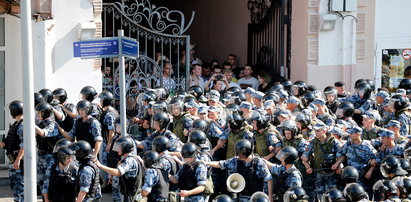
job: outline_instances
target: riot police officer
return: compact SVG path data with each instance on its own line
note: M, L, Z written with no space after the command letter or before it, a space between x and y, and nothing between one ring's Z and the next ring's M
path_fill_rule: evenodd
M268 160L271 158L281 149L282 145L281 137L278 134L277 130L269 123L269 118L264 115L260 113L255 111L252 116L253 124L253 129L254 129L256 133L254 137L256 148L255 146L256 153L266 160Z
M77 201L88 201L99 200L101 197L101 190L99 180L99 169L92 160L96 157L93 154L93 150L90 144L84 140L80 140L70 145L69 147L75 154L76 159L79 164L79 168L77 177L76 181L76 185Z
M241 139L246 139L250 141L253 141L253 133L251 133L248 129L248 128L243 126L244 120L242 116L238 113L237 112L233 112L228 121L228 124L230 129L230 133L229 136L228 134L226 160L235 156L235 152L234 147L236 142Z
M82 140L86 141L94 148L93 153L94 156L97 156L99 152L102 143L101 126L100 122L95 118L91 114L92 106L90 102L86 100L78 101L76 108L78 113L80 117L75 121L72 129L68 132L60 127L59 129L60 133L68 140L72 140L76 139L77 141Z
M291 188L296 186L301 187L303 183L303 178L301 173L294 165L297 161L299 159L298 152L294 147L290 146L285 146L287 147L282 148L280 152L275 157L281 161L281 165L277 165L266 161L268 169L269 169L271 174L277 176L278 181L276 183L278 184L277 189L273 190L277 193L275 193L279 200L283 199L283 195L285 194L287 189Z
M57 123L52 119L53 108L49 103L43 102L36 106L37 117L39 121L35 127L35 129L37 136L36 136L38 159L37 163L38 181L41 190L43 189L43 185L45 178L45 173L48 167L52 165L54 162L53 150L54 146L61 136L59 132Z
M45 201L55 201L74 202L76 198L76 182L78 167L73 162L74 152L68 148L68 145L64 146L57 145L55 146L56 152L57 162L50 166L46 171L45 180L43 188L42 193L44 197Z
M197 161L197 147L194 143L188 142L182 148L181 154L185 162L181 168L176 175L170 177L170 181L178 185L180 189L179 195L184 197L184 201L191 202L197 202L195 201L204 202L205 200L205 196L204 194L207 177L207 169L205 165L199 161Z
M143 197L147 197L147 201L162 202L168 202L169 181L169 177L167 171L160 167L159 164L160 159L158 153L154 151L148 151L144 153L143 161L144 159L144 165L146 169L144 180L144 184L142 188L142 192L141 193Z
M246 182L244 190L239 193L240 201L249 201L251 195L256 192L264 190L264 186L266 183L268 190L268 194L271 199L272 197L272 178L268 171L266 163L260 158L254 155L252 152L253 151L252 144L249 140L243 139L237 142L235 146L236 156L232 158L226 160L209 162L204 162L205 164L215 168L227 169L229 175L236 173L241 174L244 178Z
M120 190L123 195L123 199L120 201L128 202L132 202L135 200L135 196L137 191L138 185L140 179L138 178L139 174L142 178L142 167L139 167L139 165L142 165L137 158L137 157L132 154L134 147L133 140L129 137L123 136L118 138L114 145L113 150L118 152L118 155L121 156L121 160L118 164L116 168L111 168L101 164L96 158L94 161L96 166L109 174L113 176L120 176Z
M94 87L90 86L84 86L80 92L82 96L82 99L85 100L89 101L91 103L90 114L90 115L98 120L100 120L100 118L102 114L102 110L100 106L94 103L93 102L97 95L97 93Z
M191 127L193 120L191 119L189 114L183 111L183 102L179 99L175 98L169 102L170 105L171 113L173 116L173 133L183 142L187 142L188 138L188 131Z
M402 96L400 95L395 95L391 97L390 102L391 107L395 110L395 119L400 122L401 127L400 130L400 134L403 136L407 136L410 134L411 116L407 111L410 104L408 100Z
M377 201L396 202L400 202L401 200L398 195L398 189L396 185L390 180L382 179L384 180L379 180L375 183L373 187L374 193L374 200Z
M335 188L333 188L327 191L327 192L323 194L321 201L326 202L346 202L346 200L343 195L343 193L339 190Z
M63 115L64 115L64 120L58 120L58 123L60 127L62 127L65 131L69 131L72 129L74 122L75 119L77 119L77 114L75 105L72 104L67 102L67 91L62 88L58 88L53 91L53 98L54 98L53 102L55 102L61 107Z
M142 141L143 142L137 141L136 140L137 146L138 148L143 149L147 151L151 150L153 140L158 136L164 136L168 138L170 142L170 145L169 150L171 154L177 153L181 150L180 141L171 131L167 130L167 128L170 122L170 119L167 113L163 112L159 112L154 115L153 120L153 127L155 131L154 133L150 135L147 139Z
M18 100L10 102L9 107L10 113L15 121L9 128L7 135L0 143L0 147L4 149L9 160L9 173L10 187L13 193L14 201L24 201L24 188L23 169L23 165L22 161L24 153L23 144L23 103Z
M298 186L293 186L295 187L291 187L284 193L283 200L285 202L308 202L309 196L308 196L303 188Z
M337 178L331 167L335 162L336 156L340 149L338 141L331 135L327 135L328 128L323 122L318 122L314 127L316 138L310 142L310 143L302 158L306 167L306 173L310 174L315 172L316 176L316 189L317 199L321 199L321 196L328 190L336 187L337 183ZM312 167L308 164L309 157L312 157Z
M356 183L351 183L346 186L343 193L346 199L351 202L368 202L368 196L367 192L365 192L364 188L360 185Z

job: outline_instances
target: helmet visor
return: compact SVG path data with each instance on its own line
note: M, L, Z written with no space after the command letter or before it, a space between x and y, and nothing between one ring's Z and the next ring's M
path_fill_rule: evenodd
M358 94L361 98L362 97L365 95L365 89L360 89L358 90Z
M116 142L113 147L113 151L115 151L119 153L121 152L121 144Z
M284 152L280 150L276 155L276 158L281 161L282 159L283 157L284 159L285 153Z
M344 109L340 108L339 107L336 111L336 113L335 113L338 118L340 118L344 117Z

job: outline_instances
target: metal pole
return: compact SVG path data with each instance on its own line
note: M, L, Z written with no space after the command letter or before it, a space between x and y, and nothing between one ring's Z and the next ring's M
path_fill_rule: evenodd
M190 36L187 36L186 47L185 61L186 69L186 85L185 90L188 90L190 83L189 79L190 75L190 70L191 66L190 59L191 56L190 51Z
M118 36L119 56L119 73L120 81L119 79L120 95L120 117L121 129L121 133L124 137L127 133L126 124L126 89L125 74L125 70L124 57L122 53L122 38L124 35L124 30L118 30Z
M36 182L37 178L36 167L36 147L35 138L34 121L35 117L34 108L34 100L33 93L34 95L33 78L33 57L31 17L31 1L21 1L21 19L22 51L22 56L23 60L22 64L23 70L23 101L24 119L23 123L24 129L23 128L24 138L24 148L25 152L24 157L24 195L25 201L33 202L37 200Z

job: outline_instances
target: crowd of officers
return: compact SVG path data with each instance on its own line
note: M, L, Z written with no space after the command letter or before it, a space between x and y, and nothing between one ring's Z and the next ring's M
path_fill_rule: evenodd
M232 87L225 91L211 90L205 93L201 86L191 86L187 92L181 92L171 98L163 88L143 89L137 98L138 116L127 118L128 134L122 134L119 114L113 106L114 97L111 92L103 91L99 95L93 87L87 86L81 90L82 99L75 105L67 102L67 92L61 88L53 90L44 89L35 94L36 125L34 134L23 134L23 103L17 100L9 104L10 114L16 120L10 126L7 136L0 144L5 149L9 161L10 185L16 201L23 201L23 177L24 135L35 135L37 144L37 159L38 193L46 201L98 201L102 198L101 190L111 189L113 201L261 201L411 201L411 184L410 147L411 105L409 99L411 88L411 79L403 79L395 93L391 93L384 89L376 89L373 81L361 79L355 83L355 91L351 93L345 92L345 83L337 82L321 91L301 81L276 83L265 93L250 88L244 89ZM230 177L238 173L244 180Z

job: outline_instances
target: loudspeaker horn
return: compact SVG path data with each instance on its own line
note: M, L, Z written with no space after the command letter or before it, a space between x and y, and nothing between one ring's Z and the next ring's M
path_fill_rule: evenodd
M245 187L246 182L245 181L244 177L240 174L236 173L232 174L227 178L226 185L227 183L227 188L230 192L237 193L241 192Z

